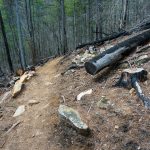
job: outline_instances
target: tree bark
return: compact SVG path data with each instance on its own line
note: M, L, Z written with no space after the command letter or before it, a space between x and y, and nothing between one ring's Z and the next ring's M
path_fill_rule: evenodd
M127 21L127 10L128 4L128 0L123 0L122 3L123 6L122 17L120 25L120 29L125 29Z
M11 73L12 72L13 74L14 70L11 58L10 53L10 51L7 38L4 24L1 12L1 9L0 11L0 24L3 37L6 50L7 55L7 59Z
M62 17L62 43L63 53L66 54L68 50L67 41L66 28L66 18L65 11L64 0L60 0L61 7Z
M132 52L137 46L141 45L150 40L150 30L147 30L126 40L109 49L97 56L88 62L85 63L85 68L87 72L93 75L94 75L104 68L108 66L112 65Z
M17 27L18 32L19 46L20 53L21 65L24 70L26 68L25 55L23 44L22 34L21 27L20 18L19 13L18 0L15 0L16 11L16 15Z

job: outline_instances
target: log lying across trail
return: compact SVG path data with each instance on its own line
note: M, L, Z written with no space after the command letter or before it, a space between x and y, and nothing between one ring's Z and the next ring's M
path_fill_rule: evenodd
M85 68L87 72L93 75L94 75L104 68L108 66L112 65L121 59L128 55L135 50L136 47L141 45L149 41L150 41L150 29L148 30L147 30L126 40L122 42L119 43L113 47L105 51L99 55L95 57L91 60L85 63Z

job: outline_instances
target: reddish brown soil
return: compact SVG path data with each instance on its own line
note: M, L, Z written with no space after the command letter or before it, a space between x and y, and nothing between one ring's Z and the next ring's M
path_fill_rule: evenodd
M49 62L42 67L37 69L37 75L27 82L25 88L19 96L15 99L11 99L11 101L0 106L0 148L4 150L139 150L150 150L150 111L145 109L139 99L135 96L131 96L128 89L111 87L115 83L121 72L121 70L114 68L104 70L96 76L94 77L86 73L85 69L76 70L73 72L69 72L64 75L60 75L71 62L70 60L73 56L72 55L62 62L62 58L55 59ZM89 126L91 130L91 135L87 137L79 134L75 130L68 126L63 125L60 121L58 115L58 108L60 104L64 104L78 110L82 118ZM106 109L100 109L97 105L97 103L104 95L114 106ZM16 118L11 117L19 105L26 105L26 110L24 114ZM81 101L76 101L76 96L81 92L93 88L93 94L83 97ZM150 96L150 81L149 79L147 85L142 84L142 87L147 96ZM4 135L12 125L18 121L23 121L11 131L8 135ZM40 102L38 105L28 106L28 100L36 100ZM150 64L146 63L143 67L150 72ZM63 95L65 99L65 102L62 97Z

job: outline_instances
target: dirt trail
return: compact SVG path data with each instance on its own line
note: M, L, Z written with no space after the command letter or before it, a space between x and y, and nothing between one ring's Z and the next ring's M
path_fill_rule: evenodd
M11 100L3 106L0 107L0 149L5 150L139 150L149 150L150 128L149 119L150 121L150 111L144 108L142 102L138 99L136 95L131 95L128 89L118 88L112 87L117 80L116 78L120 73L120 69L105 70L94 77L86 73L85 69L83 68L79 70L69 70L65 75L59 76L61 72L63 72L71 62L73 55L65 59L59 63L61 58L54 59L38 69L37 70L37 75L27 82L25 88L17 98ZM79 134L69 126L65 126L59 121L58 110L59 105L64 104L78 110L82 119L90 128L92 132L91 136L87 137ZM16 118L11 117L19 105L26 105L26 111L20 116ZM83 97L81 101L76 101L76 96L81 92L93 88L93 94ZM150 96L150 80L148 80L146 85L141 83L141 85L147 95ZM102 96L105 96L111 106L104 109L101 103ZM22 121L19 125L10 132L7 136L3 137L4 134L9 130L12 125L18 121ZM41 103L29 107L28 102L31 100L35 100ZM149 62L142 66L150 73L150 65ZM61 97L63 94L65 101ZM1 116L2 111L2 118Z
M55 124L58 120L57 114L57 110L59 105L59 100L56 82L58 77L54 77L59 73L57 70L57 63L59 62L60 58L58 58L46 64L37 71L37 76L36 76L27 83L26 84L26 89L14 100L18 105L26 105L26 109L25 113L16 119L16 123L19 120L23 122L15 128L17 129L11 131L11 132L7 138L8 139L5 138L6 142L3 148L3 149L8 150L37 150L35 149L42 150L53 150L58 149L56 144L53 144L55 140L53 136L54 128ZM41 103L32 106L28 106L29 99L30 100L35 100Z

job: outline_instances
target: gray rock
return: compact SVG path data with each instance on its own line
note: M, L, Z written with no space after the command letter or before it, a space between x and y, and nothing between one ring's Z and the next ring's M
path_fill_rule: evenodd
M41 103L38 101L34 100L30 100L28 103L29 106L31 106Z
M148 56L149 55L140 55L142 56L138 57L137 62L137 64L141 65L142 64L148 62L150 59Z
M130 67L129 64L130 63L125 62L119 65L120 70L121 69L125 69Z
M5 103L5 102L10 100L11 98L11 91L9 91L5 93L0 97L0 104Z
M90 131L88 126L82 121L80 116L78 112L72 108L64 105L60 105L58 110L60 117L61 121L67 125L69 124L70 125L78 131L80 131L78 132L85 135L89 135Z
M101 100L97 102L97 106L102 109L107 109L108 107L109 105L110 107L110 103L108 99L104 96L102 96Z

